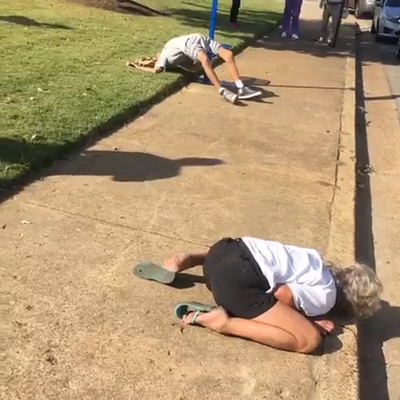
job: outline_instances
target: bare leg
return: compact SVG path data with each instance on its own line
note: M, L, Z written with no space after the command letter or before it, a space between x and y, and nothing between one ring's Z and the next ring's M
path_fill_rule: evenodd
M196 323L215 331L225 335L240 337L252 340L259 343L283 350L304 353L309 353L315 350L319 344L321 337L317 329L314 325L298 312L279 302L268 311L260 316L252 320L237 318L229 318L226 312L221 307L215 310L198 316ZM184 318L183 322L190 323L194 315L190 314Z
M177 273L181 272L199 265L203 265L205 258L209 251L200 251L198 252L177 254L166 260L163 264L164 268L165 268L174 272Z
M227 66L227 68L231 76L235 82L240 80L239 72L238 71L234 58L233 53L229 50L226 49L220 46L219 51L219 55L225 62Z

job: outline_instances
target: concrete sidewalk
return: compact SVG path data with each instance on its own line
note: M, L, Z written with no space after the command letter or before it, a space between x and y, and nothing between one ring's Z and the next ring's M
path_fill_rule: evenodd
M240 72L265 92L265 101L245 103L241 108L221 102L213 88L193 84L168 99L131 124L78 155L46 172L46 177L24 189L20 194L1 205L0 218L3 268L7 276L9 310L6 366L9 377L3 399L138 399L142 400L253 399L355 399L357 392L357 372L354 334L349 331L326 342L324 356L306 356L277 351L251 342L220 336L199 328L182 328L172 315L175 303L186 300L211 301L211 295L202 283L199 270L181 279L175 289L135 279L131 271L132 265L143 260L159 261L171 253L209 244L225 235L235 236L252 235L312 247L348 262L352 257L352 174L351 123L342 120L347 113L342 101L352 92L346 89L345 71L354 33L351 27L344 27L341 47L335 51L315 44L320 13L316 3L305 2L303 10L304 39L297 42L280 40L277 34L261 40L237 57ZM223 65L218 71L221 77L228 78Z

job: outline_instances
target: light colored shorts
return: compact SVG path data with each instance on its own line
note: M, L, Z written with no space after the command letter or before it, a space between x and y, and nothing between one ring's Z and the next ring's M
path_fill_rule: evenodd
M194 60L197 60L197 55L199 50L204 50L207 54L211 53L215 55L218 55L219 50L222 45L221 44L206 36L198 34L190 35L185 45L185 52L187 56Z

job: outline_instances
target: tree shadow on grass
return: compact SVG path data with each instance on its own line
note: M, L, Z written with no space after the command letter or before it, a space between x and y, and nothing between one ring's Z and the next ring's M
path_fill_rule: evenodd
M37 27L55 29L72 29L72 28L65 25L59 24L46 23L38 22L30 18L24 16L16 15L10 15L6 16L0 16L0 22L5 23L20 25Z
M243 33L251 33L255 35L264 33L268 28L268 26L275 26L281 17L281 13L267 10L263 11L248 10L246 9L241 10L239 18L239 28L232 28L229 22L229 13L227 9L219 9L216 22L216 40L218 40L218 31L224 32L224 36L244 40ZM210 8L203 5L192 3L183 3L191 8L169 8L168 10L174 18L178 20L183 25L188 26L188 33L209 28L210 14Z
M123 13L128 13L146 16L151 17L169 16L170 14L168 11L160 10L149 7L141 3L137 2L133 0L68 0L70 1L81 4L85 6L104 9L110 11L118 12Z

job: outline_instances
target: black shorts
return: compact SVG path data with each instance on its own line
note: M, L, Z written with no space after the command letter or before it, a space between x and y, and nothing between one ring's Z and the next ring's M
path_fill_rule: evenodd
M237 239L225 238L213 245L210 249L205 259L203 270L207 286L211 291L217 304L225 309L231 316L249 319L257 317L270 309L277 302L272 294L267 292L270 288L269 283L249 250L245 244L241 239Z

